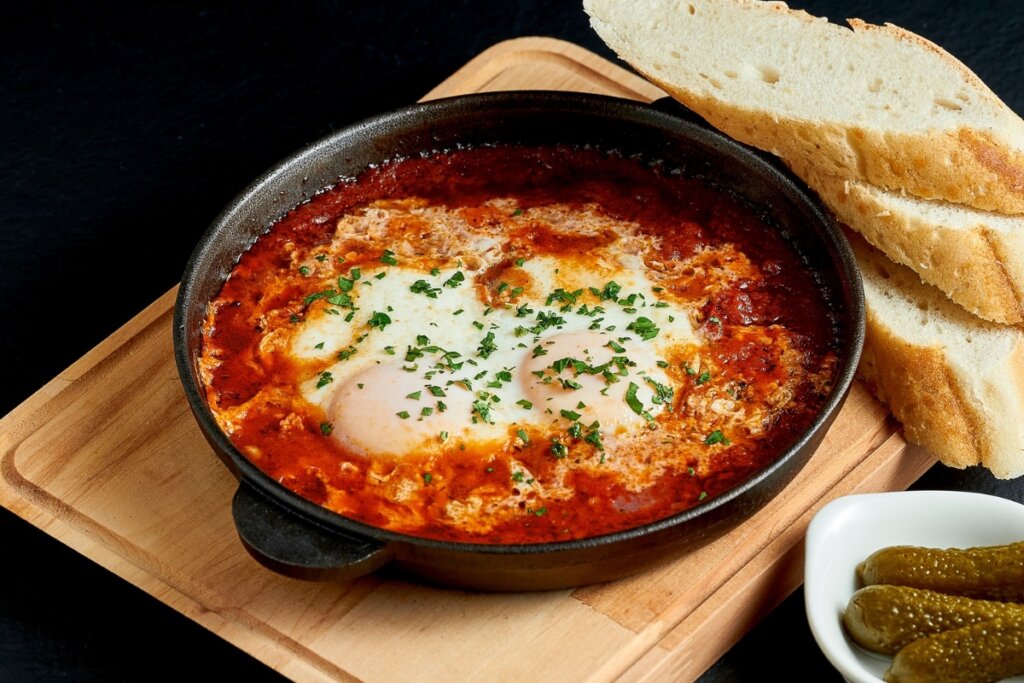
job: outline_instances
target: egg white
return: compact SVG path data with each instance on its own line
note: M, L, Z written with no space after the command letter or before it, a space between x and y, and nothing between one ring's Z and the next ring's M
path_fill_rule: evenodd
M290 353L295 360L329 365L299 385L303 397L323 410L332 426L331 436L348 450L365 455L399 456L444 448L454 442L505 442L522 430L527 433L562 434L574 422L598 426L605 435L643 427L666 405L655 397L672 383L659 364L667 349L697 342L689 310L661 301L634 256L622 255L591 270L553 256L532 257L517 265L529 278L530 286L510 304L489 308L477 293L476 274L454 264L433 274L404 264L363 266L349 293L354 308L340 308L325 301L312 309L292 339ZM617 357L630 363L613 363L606 374L580 373L571 365L556 372L551 365L567 357L592 367L608 363ZM658 329L655 337L643 340L641 330L628 328L643 317ZM589 290L605 291L609 281L620 285L616 296L602 300ZM632 384L636 399L626 400ZM582 289L573 304L571 294ZM550 298L560 289L567 294Z

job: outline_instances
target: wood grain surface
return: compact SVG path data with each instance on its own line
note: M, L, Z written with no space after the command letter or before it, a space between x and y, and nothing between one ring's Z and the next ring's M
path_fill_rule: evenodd
M517 594L476 594L411 584L383 573L348 583L307 583L272 574L250 558L237 540L229 510L236 482L209 448L191 417L176 373L171 346L172 289L0 421L0 504L291 678L302 681L511 680L527 677L554 680L675 680L695 678L802 581L802 542L807 523L816 510L839 494L904 489L935 462L928 454L907 445L884 409L857 383L819 450L793 482L753 518L711 544L643 574L617 582L573 590ZM515 89L581 90L650 101L661 92L638 77L572 44L544 38L523 38L494 45L429 93L425 99L469 92Z

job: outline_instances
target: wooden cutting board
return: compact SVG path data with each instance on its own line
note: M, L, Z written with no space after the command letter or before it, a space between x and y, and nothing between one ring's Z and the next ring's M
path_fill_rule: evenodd
M229 508L236 483L204 441L187 408L172 357L171 331L172 289L0 421L0 504L290 677L300 681L487 680L682 680L695 678L802 581L802 542L809 517L829 500L848 493L904 489L935 462L926 453L908 446L884 409L857 384L818 452L780 496L747 522L714 543L652 571L614 583L572 590L519 594L478 594L430 588L376 575L345 584L300 582L273 574L251 559L237 540ZM545 38L522 38L491 47L426 95L426 99L471 92L529 88L577 90L650 100L663 94L644 80L572 44Z

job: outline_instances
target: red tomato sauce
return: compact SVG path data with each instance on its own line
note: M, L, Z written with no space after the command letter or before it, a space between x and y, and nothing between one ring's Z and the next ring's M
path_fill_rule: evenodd
M810 424L830 392L836 335L830 303L811 270L787 241L736 198L664 167L591 149L484 147L391 162L367 170L356 180L343 182L290 211L245 253L210 308L204 342L208 400L215 411L245 406L259 396L259 409L248 410L231 440L266 473L305 498L365 522L421 536L478 543L546 542L601 535L661 519L729 490L769 464ZM568 499L548 500L535 496L526 482L516 480L509 447L486 452L453 448L443 458L432 460L429 480L416 458L389 463L386 471L424 484L413 500L397 503L374 487L364 458L347 453L323 433L322 416L295 393L299 369L277 355L260 351L268 333L300 323L318 302L307 302L310 288L294 270L293 257L331 244L339 218L374 201L417 197L429 204L457 209L472 226L494 225L509 218L484 203L496 196L514 199L522 209L554 203L597 204L609 216L638 225L651 242L642 254L645 262L662 274L663 297L693 308L693 324L708 342L701 361L714 372L698 372L685 355L666 359L675 390L675 417L656 420L666 440L691 438L695 426L685 424L692 402L713 389L724 400L755 401L798 372L806 372L783 411L774 414L766 432L753 439L737 434L707 462L694 456L689 465L668 468L639 493L611 474L588 468L570 472L567 479L575 493ZM474 276L477 295L494 307L505 303L496 283L520 284L512 266L515 254L537 253L585 260L589 251L615 241L616 235L572 235L535 224L508 232L507 259ZM482 530L452 526L444 511L450 500L467 500L476 494L512 497L521 514ZM546 435L532 432L530 443L513 454L540 481L565 465L552 457ZM338 272L379 261L386 245L369 249L355 241L340 248ZM396 240L431 230L431 226L413 219L393 223ZM722 284L723 258L743 259L745 276ZM591 461L602 454L580 441L572 456ZM779 355L781 335L794 355ZM396 515L417 522L395 523ZM711 447L700 442L694 452Z

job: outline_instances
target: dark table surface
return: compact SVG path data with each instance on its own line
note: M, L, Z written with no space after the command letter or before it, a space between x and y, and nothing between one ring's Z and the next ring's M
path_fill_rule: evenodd
M359 119L414 101L480 51L504 39L535 34L567 39L611 58L575 0L442 1L391 0L386 2L108 4L38 2L5 8L0 24L0 355L0 414L4 414L176 283L194 243L223 204L270 165L305 144ZM281 677L231 645L0 508L3 589L0 593L0 680L134 681L230 675L234 680L271 681ZM973 69L1018 113L1024 113L1024 5L1017 0L985 2L804 0L793 5L836 19L849 16L904 26L939 43ZM796 592L705 674L701 681L756 680L800 672L809 680L840 680L816 647L805 621L801 591ZM1024 482L998 482L981 470L954 471L937 465L914 487L985 491L1024 502Z

